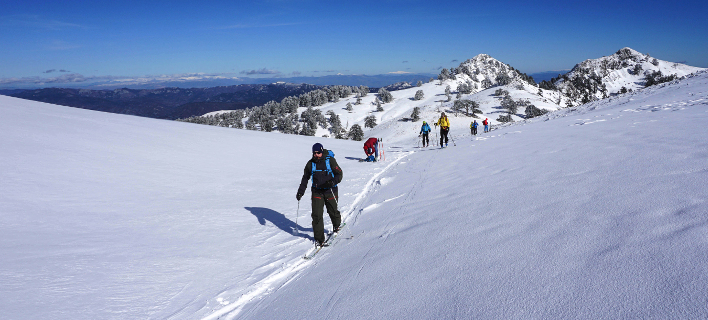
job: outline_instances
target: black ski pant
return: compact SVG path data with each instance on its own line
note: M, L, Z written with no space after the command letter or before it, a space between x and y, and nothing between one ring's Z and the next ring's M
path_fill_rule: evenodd
M472 132L472 135L476 135L477 133L477 129L478 128L475 127L471 128Z
M428 145L429 145L429 132L428 134L427 132L422 134L423 145L424 147Z
M321 189L311 188L312 198L312 224L315 240L319 242L324 242L325 240L323 215L324 213L324 207L326 207L329 216L334 227L335 228L339 227L341 223L341 215L337 208L338 194L338 188L336 187L329 189Z
M449 128L442 128L441 126L441 129L440 133L441 135L440 140L440 144L441 148L443 145L444 147L443 140L446 145L448 142L448 136Z

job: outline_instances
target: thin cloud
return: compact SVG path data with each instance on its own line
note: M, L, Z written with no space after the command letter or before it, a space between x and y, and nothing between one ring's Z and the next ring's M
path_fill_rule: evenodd
M256 28L262 28L279 27L299 25L304 24L302 23L279 23L275 24L238 24L226 26L216 27L215 27L211 29L218 30L241 29Z
M255 70L249 70L251 71L245 70L241 71L240 74L251 75L266 75L279 74L282 72L274 70L269 70L265 68L261 68L263 69Z
M43 72L41 72L47 74L57 72L64 73L66 73L71 72L63 69L58 70L58 71L55 69L51 69Z
M389 74L410 74L410 72L402 71L396 71L392 72L387 73Z
M204 81L208 80L225 79L238 80L238 77L232 77L228 74L216 73L212 74L200 73L192 73L165 75L153 75L132 77L124 76L86 76L76 73L70 73L48 78L36 77L8 78L0 78L0 85L36 85L57 84L80 83L92 84L98 86L129 85L139 85L169 82Z
M47 48L50 50L58 51L65 50L69 50L78 48L82 47L80 45L72 44L65 41L59 40L55 40L48 44Z
M459 60L455 59L450 62L453 63L459 62Z
M299 71L294 71L293 70L292 75L297 75L295 76L300 75L301 75L301 72Z
M7 16L0 17L0 26L28 28L51 30L80 29L87 29L88 27L79 24L44 18L38 15L13 15Z

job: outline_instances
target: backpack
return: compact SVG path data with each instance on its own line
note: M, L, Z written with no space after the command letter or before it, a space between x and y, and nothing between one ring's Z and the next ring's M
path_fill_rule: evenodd
M333 179L334 175L330 165L330 158L334 158L334 152L330 150L326 150L328 151L326 155L325 156L326 170L317 170L316 168L316 164L313 160L312 165L312 167L311 180L314 186L314 176L315 172L322 172L326 171L329 176ZM337 185L336 184L332 187L336 187Z

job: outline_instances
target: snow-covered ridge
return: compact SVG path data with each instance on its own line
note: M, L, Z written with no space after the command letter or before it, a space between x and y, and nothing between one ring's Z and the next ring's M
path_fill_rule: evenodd
M583 61L559 79L537 85L531 78L508 65L486 54L480 54L451 69L443 69L437 80L408 87L397 85L400 90L392 91L393 101L381 104L383 111L378 110L379 98L377 94L341 96L332 101L314 107L315 111L307 111L311 115L317 113L328 116L328 120L320 120L316 130L306 133L329 137L347 137L347 131L355 125L363 128L366 136L373 135L396 139L405 132L414 132L420 123L410 121L413 110L417 107L421 112L421 119L434 124L442 111L454 115L453 130L468 128L473 118L455 108L455 100L469 100L479 105L479 120L486 118L494 122L523 120L541 112L556 110L610 97L619 93L640 90L650 81L661 82L682 77L703 69L660 60L628 48L624 48L609 56ZM302 105L292 114L274 112L279 102L270 102L267 111L259 110L257 117L250 117L248 112L219 111L204 115L211 118L200 121L222 126L241 128L245 126L255 130L276 131L305 134L298 129L308 108ZM401 134L390 136L392 130L378 130L379 125L387 129L396 127ZM371 118L375 117L376 127L366 127ZM288 124L286 130L281 130L277 123ZM342 129L345 133L335 134L335 128ZM510 104L517 106L516 110L507 108ZM282 104L293 104L284 99ZM341 128L332 124L341 123Z
M647 77L657 76L659 71L664 76L679 78L704 69L683 64L660 60L627 47L626 47L611 55L596 59L588 59L578 64L568 73L562 76L554 85L570 100L565 102L569 105L577 105L594 100L606 98L611 95L628 91L643 89L647 84Z

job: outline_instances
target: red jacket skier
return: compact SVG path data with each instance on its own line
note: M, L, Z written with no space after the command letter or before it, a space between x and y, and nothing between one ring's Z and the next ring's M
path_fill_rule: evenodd
M367 157L366 161L376 161L376 158L378 158L378 139L373 137L370 138L365 141L364 146L364 150Z

